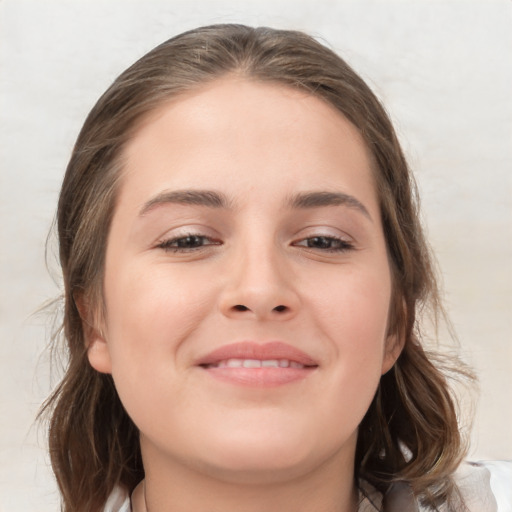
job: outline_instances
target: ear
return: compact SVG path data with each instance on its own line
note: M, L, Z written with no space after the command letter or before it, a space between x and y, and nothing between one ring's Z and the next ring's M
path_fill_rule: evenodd
M404 336L401 336L397 334L392 334L387 337L385 344L384 350L384 354L381 371L381 375L383 375L389 371L393 366L400 355L403 349L405 342Z
M103 320L99 318L101 315L93 313L97 308L92 307L83 294L75 298L75 302L81 318L85 344L87 349L88 361L97 372L111 374L112 368L109 346L107 342L103 327Z

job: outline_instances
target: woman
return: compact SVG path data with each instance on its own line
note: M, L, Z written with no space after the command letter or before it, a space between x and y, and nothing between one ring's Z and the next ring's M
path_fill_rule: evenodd
M69 349L69 370L46 406L51 411L50 452L66 511L132 510L136 511L272 511L459 510L495 510L486 468L477 468L458 486L454 475L465 452L446 378L422 348L417 317L419 309L439 313L441 308L429 251L419 223L411 175L387 115L365 83L335 54L303 33L226 25L201 28L178 36L155 48L121 75L99 100L83 126L66 173L58 207L60 253L65 285L64 335ZM476 503L463 489L482 484ZM460 364L459 375L471 377Z

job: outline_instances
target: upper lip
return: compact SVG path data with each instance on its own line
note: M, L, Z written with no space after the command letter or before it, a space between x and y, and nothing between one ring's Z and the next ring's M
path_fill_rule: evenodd
M317 366L318 364L312 357L301 350L286 343L277 341L268 342L262 344L249 341L243 341L222 346L214 350L198 360L197 365L202 366L216 364L223 360L234 359L278 360L283 359L297 362L305 366Z

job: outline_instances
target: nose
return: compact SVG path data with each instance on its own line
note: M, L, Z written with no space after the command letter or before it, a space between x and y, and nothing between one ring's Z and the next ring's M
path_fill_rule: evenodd
M293 285L293 273L285 257L274 254L251 253L248 251L238 255L227 272L227 279L221 296L220 305L221 310L224 315L231 318L265 320L287 320L295 316L299 308L299 297Z

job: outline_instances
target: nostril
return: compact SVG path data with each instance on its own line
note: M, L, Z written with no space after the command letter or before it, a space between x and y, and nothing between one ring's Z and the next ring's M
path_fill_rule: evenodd
M277 312L282 312L286 310L287 308L287 307L283 305L279 305L272 309Z
M234 308L236 311L246 311L249 309L246 306L242 305L235 305Z

